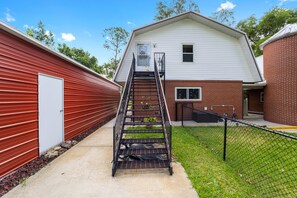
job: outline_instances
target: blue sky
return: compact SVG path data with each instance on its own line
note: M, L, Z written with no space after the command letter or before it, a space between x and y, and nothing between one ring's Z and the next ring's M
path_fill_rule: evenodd
M53 0L49 1L41 0L0 0L0 19L23 32L26 26L32 27L36 27L39 20L43 21L45 28L52 31L55 35L56 42L65 43L72 47L82 48L88 51L93 55L98 58L100 64L106 62L112 57L112 53L107 51L103 47L104 39L101 34L105 28L116 26L120 26L130 31L136 28L153 22L156 4L160 0L86 0L82 1L76 0ZM288 8L297 8L297 0L229 0L228 2L225 0L195 0L199 7L202 15L209 16L219 8L223 6L234 10L236 22L253 14L259 18L267 11L273 7L278 6Z

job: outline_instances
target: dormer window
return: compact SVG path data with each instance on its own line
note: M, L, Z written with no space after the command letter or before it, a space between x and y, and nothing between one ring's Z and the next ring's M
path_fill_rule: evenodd
M183 45L183 62L193 62L193 45Z

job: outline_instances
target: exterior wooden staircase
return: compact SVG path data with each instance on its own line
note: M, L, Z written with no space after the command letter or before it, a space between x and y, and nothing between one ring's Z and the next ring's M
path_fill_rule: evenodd
M133 55L132 64L118 110L116 120L114 127L113 146L113 156L112 175L113 177L118 169L136 169L159 168L168 168L170 175L173 174L171 159L171 123L163 89L161 82L159 71L155 60L155 72L135 72L135 59Z

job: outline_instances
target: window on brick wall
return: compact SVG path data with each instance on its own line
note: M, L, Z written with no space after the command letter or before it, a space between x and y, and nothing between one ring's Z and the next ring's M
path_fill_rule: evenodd
M176 87L175 90L175 100L177 101L194 100L198 101L202 100L202 88L200 87Z

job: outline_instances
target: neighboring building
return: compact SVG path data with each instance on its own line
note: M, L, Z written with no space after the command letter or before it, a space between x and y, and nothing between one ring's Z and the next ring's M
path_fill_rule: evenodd
M290 125L297 125L297 23L287 25L281 30L261 45L264 57L264 77L267 82L267 85L264 90L265 99L264 104L264 119L268 121Z
M246 34L242 32L229 27L194 12L190 11L134 30L115 75L114 80L123 85L126 81L134 52L136 59L136 71L154 71L154 60L158 65L160 56L165 59L164 80L165 92L171 120L179 120L181 115L180 108L182 103L186 103L193 107L207 110L211 110L222 114L227 112L230 116L235 112L239 118L242 118L243 100L243 88L263 86L262 79L247 38Z
M0 168L0 177L31 161L50 148L64 141L68 140L101 124L114 117L120 98L120 86L67 57L55 51L0 21Z
M264 114L264 108L263 110L264 102L264 87L266 86L266 82L265 81L259 84L262 84L262 86L252 86L246 87L244 90L244 103L246 110L245 115L248 115L248 113L257 114ZM257 64L262 77L264 80L264 72L263 59L263 55L256 58Z

